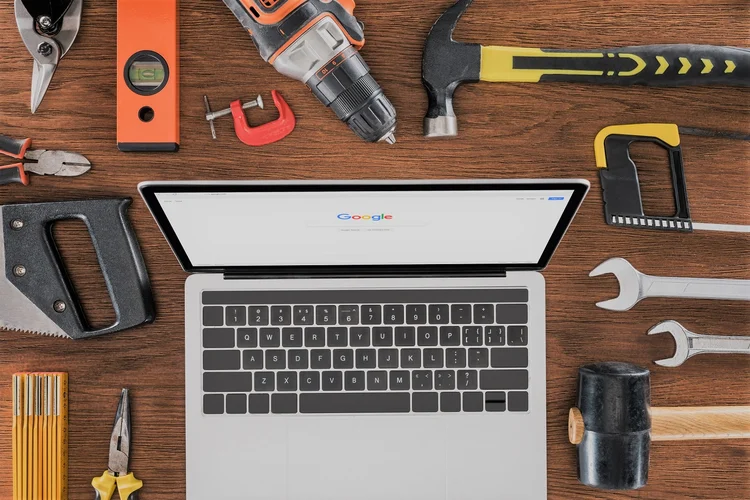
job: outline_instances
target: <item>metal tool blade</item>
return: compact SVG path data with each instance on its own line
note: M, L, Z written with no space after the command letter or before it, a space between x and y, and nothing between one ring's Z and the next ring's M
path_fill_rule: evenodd
M35 113L44 98L57 67L57 63L51 64L52 63L43 64L35 59L33 65L32 80L30 102L31 112Z
M25 160L36 160L36 162L24 162L24 168L27 172L31 172L40 175L51 175L67 177L72 177L79 176L87 172L91 169L91 165L87 158L80 154L63 151L35 150L31 150L26 153Z
M16 331L52 336L71 338L62 330L8 280L6 275L5 246L4 231L11 231L11 221L4 220L2 216L2 207L0 207L0 328ZM34 270L25 270L30 273Z
M110 472L116 476L122 476L128 474L130 439L130 418L129 395L128 389L122 389L121 395L114 423L110 441L109 461L108 466Z

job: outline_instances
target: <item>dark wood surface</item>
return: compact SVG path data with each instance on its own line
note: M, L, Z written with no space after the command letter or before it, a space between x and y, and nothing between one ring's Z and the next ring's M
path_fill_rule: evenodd
M566 414L575 399L578 366L604 360L628 361L651 368L654 406L733 405L750 403L750 358L739 356L701 356L676 369L659 368L650 362L671 355L670 337L647 338L646 331L661 320L676 319L695 332L749 335L747 303L666 300L649 300L626 314L597 310L595 302L617 294L614 278L590 279L587 273L607 257L624 256L644 272L660 275L750 278L750 250L747 236L717 233L671 234L613 229L603 223L601 194L593 157L593 136L606 125L643 122L673 122L681 125L748 131L750 104L748 90L723 88L666 89L603 88L558 84L477 84L463 87L456 95L461 137L452 141L429 142L421 136L426 99L420 80L421 52L426 33L450 1L361 0L357 14L367 25L368 42L363 54L399 112L398 143L394 146L363 144L318 103L305 87L280 75L262 62L248 37L221 1L183 0L181 8L182 148L178 154L122 154L115 148L116 2L87 0L79 38L62 63L36 116L28 108L32 61L17 33L11 1L0 3L0 134L34 138L36 148L69 150L85 154L95 166L87 176L71 179L33 177L31 186L0 187L0 204L110 196L133 196L132 217L150 272L159 312L155 324L105 338L78 342L0 331L0 499L11 496L11 373L22 370L64 370L70 373L70 499L91 498L90 480L106 468L109 434L120 387L131 387L135 438L130 468L145 482L142 500L184 498L184 462L183 273L135 190L143 180L511 178L587 178L593 190L545 274L548 293L548 498L735 499L750 497L750 443L739 441L656 443L652 448L649 486L639 492L605 493L583 487L576 481L575 450L566 440ZM750 46L750 8L745 0L663 1L628 0L551 2L538 0L477 0L456 31L458 39L488 44L584 48L682 42ZM746 142L684 137L687 178L695 221L750 224L750 158ZM238 98L269 97L270 89L280 89L297 114L299 125L291 137L276 145L252 150L237 141L229 118L217 122L219 141L213 141L203 115L202 95L207 93L218 110ZM90 315L99 322L108 316L94 257L79 226L67 225L56 232ZM668 176L663 156L650 147L635 152L643 175L647 208L658 213L670 211ZM251 111L252 123L275 119L273 112Z

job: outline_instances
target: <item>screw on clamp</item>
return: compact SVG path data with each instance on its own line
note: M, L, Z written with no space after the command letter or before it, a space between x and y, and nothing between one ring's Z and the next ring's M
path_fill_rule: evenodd
M217 136L214 124L214 120L228 115L232 113L232 108L228 108L220 111L212 112L207 96L203 95L206 112L206 120L209 122L213 139L216 140ZM264 103L262 98L259 94L258 97L253 101L242 104L242 109L244 110L256 107L264 110Z

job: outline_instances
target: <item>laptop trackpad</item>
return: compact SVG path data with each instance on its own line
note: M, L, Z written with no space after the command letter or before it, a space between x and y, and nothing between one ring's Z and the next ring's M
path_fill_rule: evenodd
M287 434L288 463L287 468L287 488L289 500L340 500L361 499L388 500L443 499L446 494L446 453L445 426L438 417L408 415L404 416L389 415L385 416L339 417L305 417L288 421Z

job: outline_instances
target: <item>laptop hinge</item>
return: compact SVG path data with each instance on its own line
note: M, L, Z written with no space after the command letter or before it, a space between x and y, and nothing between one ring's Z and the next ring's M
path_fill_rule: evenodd
M226 272L223 275L225 280L252 280L273 279L277 280L282 279L340 279L393 278L456 278L479 277L504 278L508 274L505 272L455 272L457 273L445 272L427 273L423 272L415 273L402 272L394 273L390 273L382 272L334 273L327 272L313 273L260 273Z

